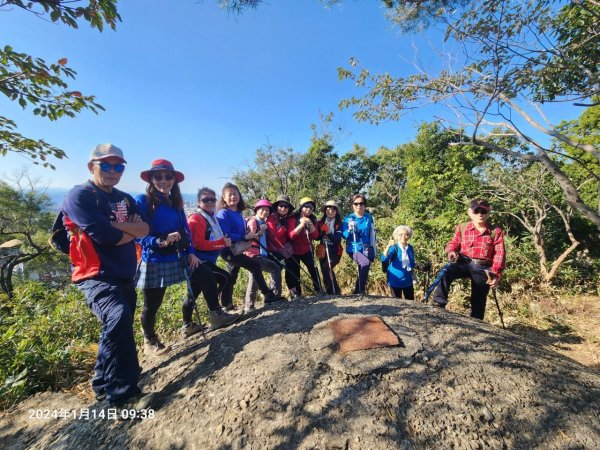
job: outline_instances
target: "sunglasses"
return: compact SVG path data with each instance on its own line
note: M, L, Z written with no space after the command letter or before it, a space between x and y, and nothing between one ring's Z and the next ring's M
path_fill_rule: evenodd
M485 215L489 213L489 210L482 208L476 208L474 211L475 214L481 214Z
M217 197L202 197L200 201L204 203L215 203L217 199L215 198Z
M282 208L289 209L289 206L285 204L281 204L277 205L278 208Z
M329 210L337 211L337 210L336 208L331 206L327 206L326 209Z
M356 202L352 204L355 206L364 206L367 204L364 202Z
M311 204L306 204L302 206L303 208L314 209L314 206Z
M174 176L173 174L166 173L164 174L153 174L153 180L158 181L162 181L163 179L167 181L169 181L173 180Z
M102 172L106 172L107 173L111 171L111 169L113 169L115 173L121 173L125 170L125 165L121 163L111 164L107 162L103 162L95 161L94 164L99 166Z

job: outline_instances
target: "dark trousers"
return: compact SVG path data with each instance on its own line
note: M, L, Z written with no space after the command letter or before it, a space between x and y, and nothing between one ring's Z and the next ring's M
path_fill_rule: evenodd
M227 263L227 272L230 278L223 291L221 294L221 302L224 306L228 306L223 302L229 300L229 304L231 304L233 299L233 290L239 271L240 267L245 269L252 273L253 278L258 285L260 292L266 297L271 294L263 275L260 265L244 254L234 255L228 248L222 251L221 256Z
M314 292L318 294L321 290L320 285L319 274L315 266L315 265L312 253L310 251L302 255L295 255L291 258L292 260L289 265L290 274L291 276L288 281L286 271L286 282L289 286L291 285L290 290L294 290L299 296L301 293L301 285L300 281L301 271L300 263L304 264L308 271L312 281Z
M347 254L354 260L358 267L358 272L357 277L353 294L364 294L366 291L367 284L371 263L366 256L359 254L355 257L353 253Z
M166 287L160 288L147 288L142 290L144 303L143 304L141 316L141 323L144 337L148 339L152 339L156 337L155 328L156 318L157 312L161 305L166 291Z
M205 300L210 311L217 311L219 308L219 290L217 281L212 269L207 263L200 263L190 276L190 282L193 295L193 299L187 296L182 305L182 313L184 326L192 321L192 316L194 304L201 292Z
M390 287L393 293L394 297L398 298L402 298L403 295L405 300L414 300L414 288L411 284L411 286L400 288Z
M485 271L490 266L476 264L472 261L468 263L460 263L450 264L434 293L434 301L442 306L446 306L450 285L453 281L460 278L471 278L471 317L477 318L483 320L484 316L487 296L490 287L487 283L487 278Z
M326 257L319 260L321 271L324 281L326 293L331 295L334 294L340 295L341 293L340 287L339 287L334 269L340 261L341 257L336 254L332 256L330 253L330 264L328 258Z
M270 256L270 259L275 260L275 259L280 263L278 264L283 264L283 269L285 270L284 275L285 282L288 289L292 289L297 283L297 280L295 279L290 271L291 266L296 264L295 263L292 257L285 259L282 254L276 252L272 252L272 256Z
M230 282L230 276L228 272L210 261L206 261L202 263L207 265L211 270L217 285L218 296L221 300L221 306L226 306L232 304L232 297L224 298L222 294L225 288Z
M133 280L123 280L100 278L95 278L77 282L77 287L83 292L88 306L102 323L102 328L92 384L92 388L97 394L106 393L109 404L119 404L141 391L137 385L139 380L140 372L133 331L133 322L137 297Z

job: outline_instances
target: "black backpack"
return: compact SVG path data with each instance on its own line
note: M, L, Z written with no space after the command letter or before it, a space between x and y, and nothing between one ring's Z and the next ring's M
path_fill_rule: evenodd
M50 230L50 236L48 240L50 247L64 254L69 255L70 240L68 232L64 225L63 219L64 215L62 209L57 215ZM86 183L82 185L85 189L91 190L95 195L98 207L100 204L100 196L96 188Z

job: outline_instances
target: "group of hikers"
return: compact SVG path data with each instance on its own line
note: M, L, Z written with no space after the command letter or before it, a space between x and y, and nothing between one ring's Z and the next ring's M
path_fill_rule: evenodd
M62 206L63 222L69 236L68 250L72 265L72 280L83 293L90 308L103 324L92 387L97 398L117 407L143 396L138 386L140 371L134 339L133 324L138 288L144 294L141 321L144 337L144 354L157 357L171 350L161 342L155 331L156 317L168 286L183 282L187 284L189 294L182 304L182 326L179 331L182 338L201 332L202 325L193 321L194 303L201 293L208 307L211 330L233 324L241 315L234 310L233 290L241 267L249 273L242 312L249 314L255 309L258 291L263 294L265 306L283 300L282 271L291 301L302 297L302 270L309 276L314 293L342 295L335 272L345 250L356 265L357 273L353 294L365 294L370 268L377 256L377 239L373 217L367 210L367 198L362 194L355 194L350 201L352 212L343 218L337 202L331 200L322 205L320 218L316 216L317 205L311 197L301 198L297 209L288 196L280 194L273 203L263 198L254 203L252 217L243 217L247 206L238 187L227 182L219 195L208 187L198 189L198 210L186 217L180 185L186 177L167 160L157 159L139 175L147 184L145 193L134 198L115 188L124 173L126 161L122 150L111 144L101 144L93 148L87 166L92 178L68 191ZM446 307L450 283L458 277L472 279L471 316L483 319L488 290L498 284L505 262L503 237L500 229L489 226L490 205L486 200L475 199L468 205L469 223L457 226L455 234L446 249L450 261L434 293L434 306ZM387 282L394 296L414 300L415 255L409 240L413 236L410 227L402 225L396 228L380 259L387 268ZM219 257L225 261L225 270L217 264ZM269 283L263 274L269 273Z

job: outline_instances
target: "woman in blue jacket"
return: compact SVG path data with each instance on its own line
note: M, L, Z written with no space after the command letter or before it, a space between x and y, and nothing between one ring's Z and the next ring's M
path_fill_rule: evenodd
M365 294L370 265L374 261L376 253L376 235L374 221L372 215L366 211L367 200L365 196L361 194L356 194L352 197L351 204L353 212L344 218L343 235L346 240L346 251L351 258L356 262L358 271L355 287L353 294Z
M229 182L224 185L219 203L219 209L216 216L224 236L230 239L231 247L227 247L221 250L221 257L227 262L226 267L227 271L230 275L230 281L225 286L221 295L232 300L234 287L240 267L250 271L264 297L265 305L284 299L270 290L265 280L259 264L243 253L251 246L251 240L260 238L260 234L249 231L242 213L246 206L238 187L234 184ZM233 302L226 307L229 311L234 309Z
M141 321L144 337L144 353L149 356L159 356L169 351L171 347L166 347L159 339L155 332L156 314L163 300L167 287L186 280L181 258L185 257L190 268L195 269L199 264L199 259L192 253L190 234L183 207L184 206L179 185L184 179L184 175L174 169L173 164L164 158L153 161L149 170L141 172L140 176L147 184L146 193L136 196L136 202L140 211L149 218L151 234L137 240L143 249L137 273L137 287L142 290L144 301L141 317ZM186 325L193 328L196 333L201 331L201 325L190 322Z
M387 283L390 287L395 297L400 298L404 295L404 299L410 300L414 300L413 273L415 265L415 260L413 248L408 242L412 236L413 232L411 228L404 225L399 225L393 232L391 240L381 256L381 261L388 264L387 275Z

